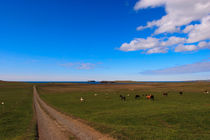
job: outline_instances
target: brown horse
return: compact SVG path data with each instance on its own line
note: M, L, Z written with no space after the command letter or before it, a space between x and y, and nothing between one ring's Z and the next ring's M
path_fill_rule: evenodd
M168 96L168 93L166 92L161 95L165 96Z
M151 95L147 95L146 98L149 99L154 100L154 95L150 94Z

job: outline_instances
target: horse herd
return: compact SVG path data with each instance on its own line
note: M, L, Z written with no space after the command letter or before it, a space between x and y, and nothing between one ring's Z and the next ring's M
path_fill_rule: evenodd
M153 94L149 94L149 95L146 94L142 94L142 96L146 97L146 99L154 101L154 99L155 99ZM126 101L126 96L121 95L120 94L120 99L124 101ZM140 95L137 94L137 96L136 94L134 98L136 99L140 99ZM168 92L163 92L165 93L162 93L163 96L168 96ZM206 90L202 93L206 94L210 93ZM180 90L179 95L183 95L183 91L181 91ZM129 94L127 96L131 96Z
M148 98L150 101L150 99L154 101L154 95L150 94L151 95L144 94L141 96L145 96L147 100ZM120 96L121 100L126 101L126 96L121 95ZM140 99L140 95L136 94L138 95L135 95L135 99ZM127 96L131 96L129 94Z
M153 94L142 94L143 97L146 97L146 99L154 101L155 97ZM126 101L126 96L120 95L120 99L123 101ZM141 96L137 94L133 97L137 100L138 98L139 100ZM161 94L163 95L161 96L168 96L169 92L165 92ZM84 102L85 100L82 96L80 99L80 102ZM206 90L202 93L207 94L208 94L210 93ZM180 90L179 95L183 95L183 91L181 91ZM97 96L97 94L94 94L94 96ZM130 94L126 95L129 96L130 96Z

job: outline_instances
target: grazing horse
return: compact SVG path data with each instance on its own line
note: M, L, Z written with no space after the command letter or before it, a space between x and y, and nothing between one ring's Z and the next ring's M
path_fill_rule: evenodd
M161 95L165 96L168 96L168 93L166 92Z
M126 97L122 95L120 95L121 100L125 101L126 99Z
M146 98L149 99L154 100L154 95L150 94L151 95L147 95Z
M139 99L140 97L140 95L135 95L135 99Z
M183 92L181 91L178 93L181 95L183 95Z
M204 91L204 94L208 94L209 93L206 89L206 91Z
M151 95L150 99L154 101L154 95Z
M83 102L84 100L84 98L82 96L80 99L80 102Z

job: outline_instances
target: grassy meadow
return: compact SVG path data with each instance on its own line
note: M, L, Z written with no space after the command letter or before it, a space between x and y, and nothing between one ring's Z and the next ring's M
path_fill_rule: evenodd
M102 132L110 135L117 139L124 140L210 140L210 95L203 95L204 90L210 90L210 82L187 82L185 83L154 83L132 84L101 84L97 85L83 84L56 83L46 84L37 84L39 93L45 101L62 112L64 112L77 118L81 118L85 122ZM149 94L152 93L155 97L155 101L148 100L141 94ZM126 96L126 101L121 101L119 95L121 94ZM136 100L133 98L137 94L141 95L140 99ZM162 96L162 92L169 92L168 96ZM80 102L80 97L84 98L86 102ZM179 91L183 90L184 95L179 95Z
M33 119L33 111L32 92L32 85L24 83L18 83L12 82L14 83L8 82L0 82L0 134L0 140L31 140L35 139L35 119Z

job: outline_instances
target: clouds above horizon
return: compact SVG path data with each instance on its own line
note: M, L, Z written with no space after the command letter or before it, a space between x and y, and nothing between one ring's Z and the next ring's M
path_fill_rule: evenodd
M149 37L145 39L141 38L137 38L133 40L129 43L124 43L120 48L120 50L125 51L132 51L143 50L147 53L149 54L154 53L166 53L168 51L168 47L178 44L183 43L187 40L184 38L172 36L173 37L169 37L167 40L161 39L150 37Z
M154 30L154 34L149 37L145 38L137 38L133 40L129 43L123 43L120 48L120 50L125 51L136 51L141 50L149 54L154 53L165 53L171 50L176 52L191 51L196 51L200 49L209 49L210 39L210 0L178 0L174 1L170 0L139 0L134 7L135 11L147 8L153 8L161 6L165 7L166 14L160 19L147 22L147 25L137 27L138 31L148 28L157 27ZM163 34L164 32L165 37L160 38L154 37L159 34ZM205 43L205 47L201 47L200 43ZM183 36L187 36L184 39Z
M210 42L207 42L203 41L201 42L197 45L185 45L181 44L179 45L175 48L175 52L191 51L194 51L202 49L210 49Z
M210 61L205 61L207 62L199 62L191 64L189 64L178 66L171 67L163 69L153 70L149 70L141 72L141 74L154 75L167 75L182 74L195 73L206 72L210 72Z
M154 26L158 27L155 31L156 34L158 34L166 32L177 32L179 31L181 26L190 24L193 21L198 21L205 17L209 15L210 11L210 1L208 0L173 0L139 0L136 4L134 8L136 10L138 10L151 7L152 8L158 7L161 6L165 6L165 10L167 14L160 19L149 22L148 22L146 26L141 26L137 28L139 29L150 28Z
M82 63L78 62L72 63L74 62L68 62L70 63L61 64L61 66L71 68L82 70L88 70L96 68L96 66L100 64L101 63Z

